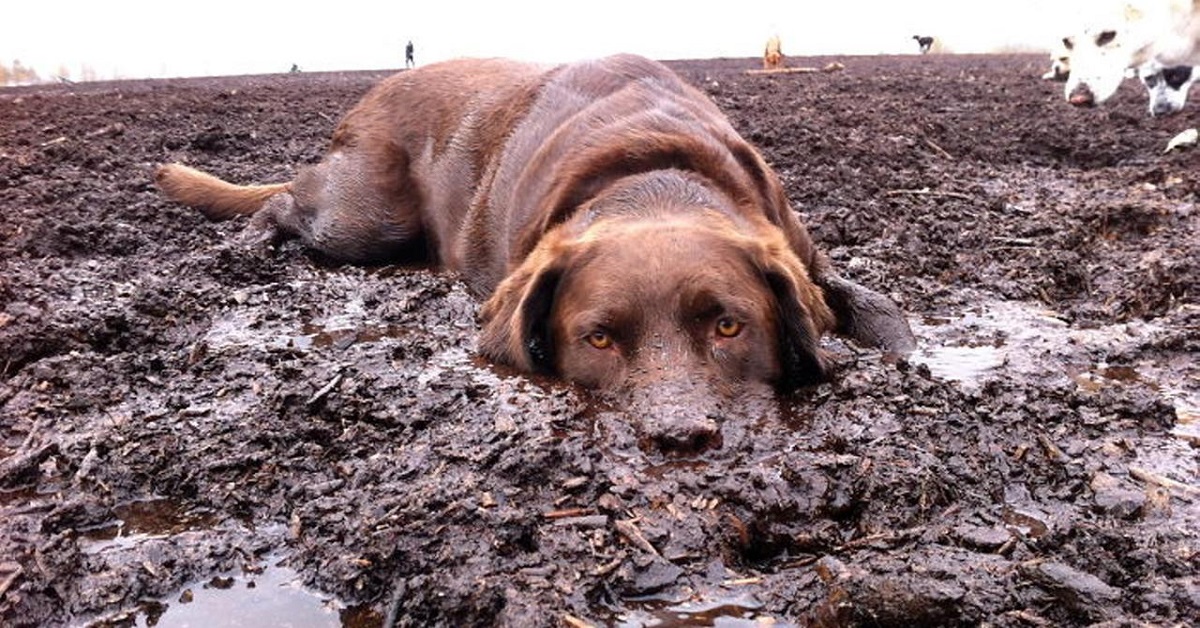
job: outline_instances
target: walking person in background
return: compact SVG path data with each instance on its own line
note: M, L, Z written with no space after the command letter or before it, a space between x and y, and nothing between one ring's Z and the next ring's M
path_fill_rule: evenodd
M406 45L405 50L405 64L406 68L415 67L414 46L411 40L409 40Z

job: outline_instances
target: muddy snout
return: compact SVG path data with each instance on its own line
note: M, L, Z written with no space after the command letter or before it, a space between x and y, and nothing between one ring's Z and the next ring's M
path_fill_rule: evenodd
M665 454L676 456L690 456L721 448L722 442L721 427L725 414L721 407L724 400L715 395L711 387L684 380L637 387L632 393L627 412L638 425L638 430L644 444Z
M645 435L654 446L665 454L673 455L688 456L719 448L721 444L721 439L719 415L710 415L699 413L692 409L675 404L665 408L660 406L653 415L645 415L642 419L642 428Z
M1079 107L1090 107L1095 106L1096 100L1092 91L1086 84L1080 84L1073 88L1068 96L1068 102L1073 105Z

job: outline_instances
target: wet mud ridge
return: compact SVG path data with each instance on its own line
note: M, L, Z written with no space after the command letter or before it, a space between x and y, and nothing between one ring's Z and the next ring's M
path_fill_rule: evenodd
M889 293L909 310L922 349L902 362L829 338L839 368L833 382L751 405L722 421L720 448L695 457L666 456L642 442L628 415L573 388L500 371L474 358L477 304L454 278L419 268L336 266L291 244L252 255L225 243L242 225L212 222L161 199L150 182L152 165L179 159L239 182L279 181L320 158L336 119L385 73L304 74L0 89L0 625L205 625L233 615L261 624L382 626L390 612L397 625L618 626L1191 625L1200 614L1199 306L1200 152L1162 152L1169 138L1195 122L1195 104L1174 118L1149 119L1139 86L1127 84L1107 109L1073 110L1064 103L1040 56L847 57L837 72L747 75L758 59L673 62L673 66L708 93L778 170L796 209L845 275ZM822 68L830 58L795 62Z

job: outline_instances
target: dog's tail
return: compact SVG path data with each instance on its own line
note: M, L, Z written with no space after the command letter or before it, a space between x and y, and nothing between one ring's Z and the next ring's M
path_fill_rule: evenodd
M159 166L155 173L155 182L168 198L176 202L200 209L210 220L224 220L241 215L249 215L257 212L270 197L290 190L290 183L244 186L235 185L190 167L175 163Z

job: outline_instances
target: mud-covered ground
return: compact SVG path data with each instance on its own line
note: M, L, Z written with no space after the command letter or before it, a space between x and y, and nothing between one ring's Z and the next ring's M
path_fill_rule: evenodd
M1043 56L844 57L842 72L747 75L756 59L673 62L684 76L707 91L782 174L792 203L844 274L891 294L909 310L923 349L904 362L828 338L840 366L835 381L724 417L721 448L694 459L667 458L638 439L637 420L566 385L513 375L474 358L476 303L454 278L423 268L338 266L291 244L254 254L223 244L242 224L212 222L161 199L151 183L152 165L178 159L240 182L279 181L320 158L336 120L384 73L313 74L0 88L0 625L207 625L382 625L390 612L398 625L622 626L1191 625L1200 613L1200 478L1196 410L1199 400L1200 152L1162 152L1172 135L1195 123L1195 104L1174 118L1150 119L1140 86L1130 82L1106 109L1074 110L1062 101L1061 84L1041 81ZM833 59L790 59L792 65L822 66ZM255 602L224 597L257 589Z

